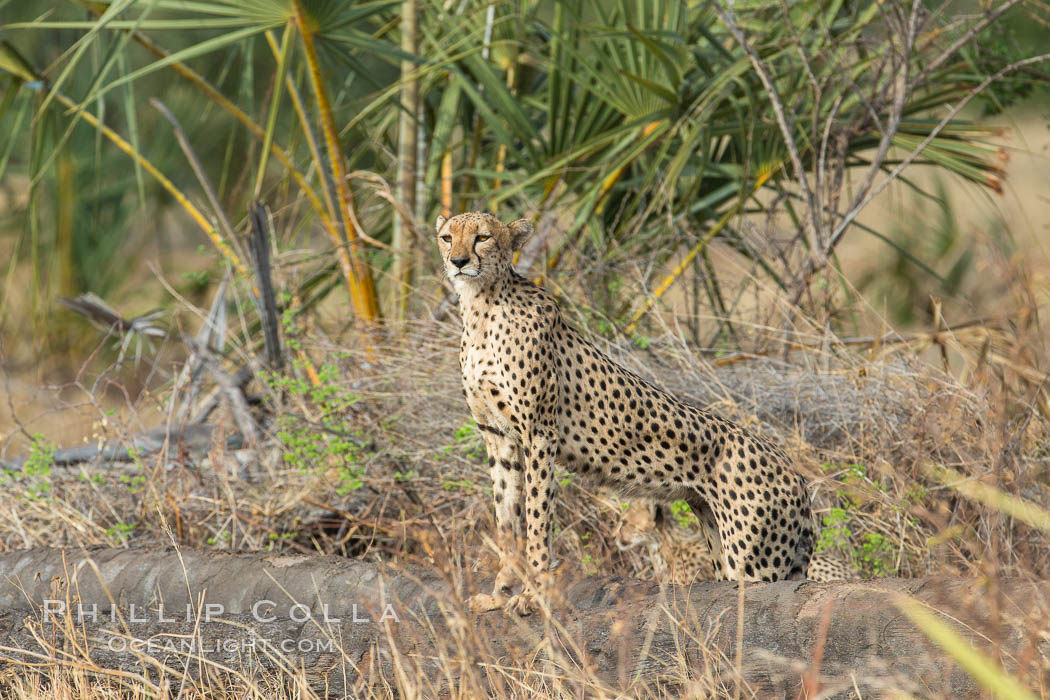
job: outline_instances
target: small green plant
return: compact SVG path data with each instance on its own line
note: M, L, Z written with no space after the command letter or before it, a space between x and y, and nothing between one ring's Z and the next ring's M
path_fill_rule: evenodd
M466 493L473 493L474 485L469 479L462 479L460 480L449 480L442 482L442 488L446 491L451 491L459 489L463 490Z
M194 292L204 291L208 286L211 280L211 273L207 269L195 272L184 272L180 275L181 279L186 280L190 285Z
M141 474L131 476L127 474L124 474L119 477L120 482L126 486L130 494L134 494L140 492L143 488L147 478Z
M304 473L326 470L335 466L339 485L336 492L342 495L361 488L365 471L364 463L368 455L363 448L364 431L352 425L348 418L349 409L360 400L360 396L346 392L341 384L338 367L330 363L323 364L317 372L319 383L315 385L306 380L307 369L304 361L296 360L291 375L268 375L267 380L273 389L300 398L317 418L312 423L294 415L285 414L279 417L277 435L283 446L285 463Z
M217 536L205 538L208 545L214 546L220 542L227 543L232 539L231 533L228 530L224 529L219 532Z
M351 466L344 464L339 467L338 474L340 484L335 491L340 495L345 495L350 492L360 489L363 485L363 469L359 467Z
M894 572L893 561L894 547L881 533L866 533L860 549L855 559L855 563L860 564L862 571L876 577L884 577Z
M855 533L850 526L852 518L851 508L833 508L822 519L823 527L818 538L816 552L838 552L844 555L857 570L866 576L875 577L884 577L894 573L894 548L891 542L880 533L869 532L864 534L859 547L853 545Z
M845 508L832 508L830 512L822 518L822 527L817 544L816 551L823 552L838 550L846 552L852 549L851 540L852 533L848 526L851 517Z
M485 447L476 423L473 419L469 419L466 423L456 430L454 434L454 439L460 449L468 458L475 459L482 459L485 455Z
M135 529L135 525L122 521L118 521L113 525L105 530L105 535L119 544L123 544L127 542Z
M45 441L42 434L34 434L29 456L20 470L4 468L0 474L0 483L4 483L16 477L22 479L25 483L24 497L30 500L46 500L51 488L50 480L51 470L54 464L54 444Z
M913 484L907 491L905 495L908 500L915 504L920 504L925 500L929 493L928 489L924 486L920 484Z
M863 480L867 478L867 468L862 464L857 463L841 464L829 462L824 462L821 466L822 471L826 473L841 473L843 481L847 483L852 481Z
M290 294L284 293L281 298L281 302L285 307L282 312L281 321L284 339L288 348L293 351L302 351L302 346L299 338L301 334L301 329L297 321L296 312L290 305L292 298Z
M466 423L458 428L454 433L454 437L457 442L463 442L468 440L473 437L476 431L476 424L473 419L469 419Z
M266 547L266 551L272 551L279 543L289 541L295 538L298 534L294 531L277 534L272 532L268 534L269 541Z
M679 500L671 503L671 511L680 526L685 527L691 527L698 524L698 520L693 513L689 505L683 500Z

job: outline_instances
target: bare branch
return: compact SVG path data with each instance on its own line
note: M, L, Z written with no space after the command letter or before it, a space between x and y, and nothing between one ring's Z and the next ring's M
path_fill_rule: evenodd
M237 249L238 256L242 259L246 257L245 252L240 245L232 224L227 216L215 190L201 163L180 124L170 110L158 98L151 98L151 104L171 123L176 138L210 203L220 228L231 246Z
M809 184L793 134L792 124L788 121L782 100L767 68L747 39L740 27L736 24L731 7L717 3L713 6L730 32L747 54L769 97L777 122L785 141L799 187L803 193L809 210L811 225L807 233L813 254L818 254L822 249L821 220L812 189Z
M882 132L877 150L850 207L850 211L866 198L883 164L899 128L906 101L911 92L908 79L912 50L919 28L919 1L915 0L904 33L901 53L894 70L895 76L887 79L887 89L893 86L893 101L890 109L889 120ZM825 256L830 255L835 245L834 233L826 245Z
M227 401L229 409L239 430L243 436L245 444L253 448L258 444L259 432L255 420L252 416L242 388L234 378L223 369L217 356L208 348L197 344L190 338L184 338L184 342L201 360L204 367L222 390L222 394Z
M845 230L853 221L862 209L866 206L907 168L960 112L975 97L987 89L990 85L1004 76L1025 66L1050 60L1050 52L1014 62L1000 70L967 93L945 116L931 131L916 148L903 159L878 186L874 187L864 198L853 205L833 232L829 241L828 254L832 250L844 234Z
M987 13L983 19L972 27L958 39L954 42L922 71L916 76L909 87L913 89L922 85L931 74L959 51L964 46L969 43L982 31L993 23L1007 11L1022 0L1008 0L997 8Z

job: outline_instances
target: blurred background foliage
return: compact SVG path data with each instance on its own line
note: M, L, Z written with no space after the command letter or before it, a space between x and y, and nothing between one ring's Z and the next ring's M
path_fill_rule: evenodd
M274 272L282 311L297 312L332 299L359 325L396 329L401 321L440 312L445 291L432 278L439 268L431 247L431 223L437 214L487 208L507 219L529 215L539 226L520 263L559 294L576 299L576 318L600 332L626 332L640 342L660 307L690 312L691 340L699 347L742 344L731 322L749 292L776 295L825 325L852 331L857 317L839 312L857 293L878 296L895 322L911 323L932 294L955 295L974 267L943 190L903 176L937 221L921 229L851 224L832 237L897 108L900 126L879 169L886 173L931 135L915 163L997 193L1002 188L1003 150L990 142L997 130L961 118L986 118L1046 87L1045 63L1010 70L977 96L978 106L936 128L946 105L956 104L1004 66L1037 53L1049 28L1044 3L895 3L756 0L734 3L729 12L750 46L733 36L719 3L665 0L340 2L336 0L146 0L18 2L2 2L0 134L0 276L0 324L7 363L37 366L42 374L81 358L98 336L54 300L92 291L130 315L176 304L170 293L145 293L149 278L160 274L179 293L198 303L230 267L249 293L253 283L246 235L251 201L262 201L272 211ZM886 267L869 279L846 280L833 272L840 252L873 237L890 253ZM818 209L799 180L775 106L747 49L769 72ZM727 275L713 251L717 244L747 264L747 275ZM898 31L913 19L921 30L903 53Z

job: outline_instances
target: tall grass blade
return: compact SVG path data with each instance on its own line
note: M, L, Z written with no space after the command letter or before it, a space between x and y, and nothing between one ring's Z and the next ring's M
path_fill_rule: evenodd
M263 144L260 154L260 160L252 196L257 199L260 195L270 152L273 142L281 96L285 80L288 74L289 60L294 29L293 23L289 20L285 27L277 59L277 69L273 79L272 95L263 137Z
M896 601L897 607L926 635L953 658L978 684L995 697L1007 700L1035 700L1036 696L1005 671L991 659L973 648L971 644L924 606L910 598L900 596Z

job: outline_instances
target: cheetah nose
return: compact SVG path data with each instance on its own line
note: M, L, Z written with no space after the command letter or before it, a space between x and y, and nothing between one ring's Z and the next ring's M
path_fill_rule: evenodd
M450 262L457 268L462 269L469 261L469 256L464 257L450 258Z

